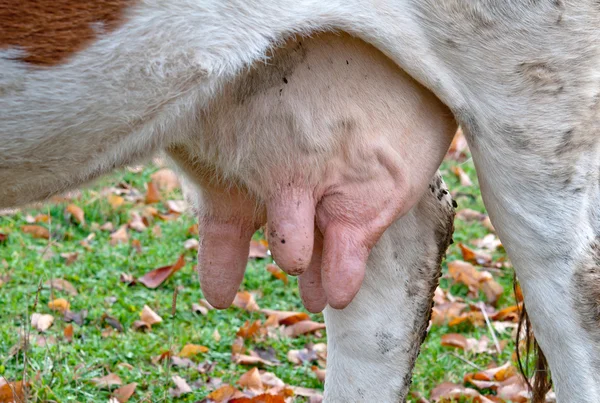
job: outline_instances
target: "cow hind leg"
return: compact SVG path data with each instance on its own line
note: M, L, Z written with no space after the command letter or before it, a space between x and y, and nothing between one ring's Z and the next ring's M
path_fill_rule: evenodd
M431 182L429 189L409 212L387 229L369 256L365 279L359 292L349 306L342 310L325 308L325 318L328 334L328 367L324 399L329 403L342 402L404 402L409 389L413 367L421 345L425 337L431 311L433 294L441 271L441 260L452 237L454 212L451 198L438 172Z

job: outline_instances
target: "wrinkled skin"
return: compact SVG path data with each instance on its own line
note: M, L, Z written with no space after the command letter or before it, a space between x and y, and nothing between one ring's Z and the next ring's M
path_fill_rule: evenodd
M387 227L396 219L410 210L423 193L441 161L456 128L453 117L438 100L375 49L349 36L328 34L309 39L296 38L274 51L269 64L260 64L228 84L200 118L201 141L188 141L172 146L168 152L197 187L201 239L199 265L202 289L209 302L220 309L230 305L243 278L250 239L255 230L265 223L272 256L287 274L300 275L300 288L304 304L311 312L321 311L327 303L334 308L343 308L349 304L361 286L369 253Z

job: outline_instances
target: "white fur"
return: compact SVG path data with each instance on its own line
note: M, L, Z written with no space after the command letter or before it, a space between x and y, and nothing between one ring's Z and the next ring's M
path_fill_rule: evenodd
M595 2L574 0L545 1L433 0L326 1L299 0L289 1L146 0L129 10L127 22L118 30L103 37L62 65L47 69L31 69L17 61L0 58L0 206L25 203L77 185L112 169L147 155L195 128L195 115L225 82L266 54L266 50L292 33L308 33L333 28L347 31L375 45L452 109L468 135L487 207L517 271L539 343L549 358L559 402L600 402L599 339L581 326L581 307L574 303L573 275L589 253L590 243L598 238L599 162L597 112L600 10ZM575 134L575 151L556 152L565 133L572 128Z

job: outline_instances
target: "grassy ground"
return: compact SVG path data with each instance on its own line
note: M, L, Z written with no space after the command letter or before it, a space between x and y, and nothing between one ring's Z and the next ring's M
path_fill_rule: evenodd
M193 236L188 231L195 219L185 214L173 220L156 219L144 232L129 231L129 242L116 245L110 244L110 232L97 228L110 221L116 229L130 220L130 210L140 210L144 206L126 201L119 208L110 205L107 189L120 183L144 193L145 187L156 167L148 166L140 172L122 171L102 180L73 200L0 217L0 233L8 235L0 245L0 312L0 375L10 381L26 378L32 382L31 401L55 401L59 402L108 401L111 389L98 388L91 380L112 373L119 375L123 383L139 383L130 402L173 400L184 402L198 402L212 389L206 382L210 376L232 384L251 366L237 365L231 362L231 348L238 330L246 320L266 319L263 314L233 307L223 311L211 310L206 316L192 312L192 308L202 297L193 269L196 260L195 251L183 249L184 242ZM510 360L514 345L512 340L499 356L486 353L472 353L441 346L441 336L455 332L478 339L485 335L490 336L488 327L463 324L456 326L433 326L422 348L414 374L413 390L427 398L434 387L444 381L461 383L464 374L494 363L501 364ZM245 346L272 352L281 365L268 368L287 384L322 390L322 384L311 369L311 364L295 365L286 358L288 350L304 348L307 343L325 342L325 331L295 338L265 338L258 342L247 340ZM295 278L285 285L265 270L268 259L250 260L242 289L257 292L256 299L261 308L302 311ZM168 350L176 352L189 343L207 346L209 351L192 358L197 362L212 361L217 365L208 375L189 368L170 367L163 363L154 364L151 359ZM468 208L484 212L472 164L466 161L460 165L474 182L474 186L462 186L450 169L459 162L447 161L443 167L444 176L451 190L457 193L458 210ZM121 272L138 277L153 269L174 263L183 252L186 266L156 290L139 285L129 286L120 280ZM481 223L456 220L455 244L449 250L447 260L463 259L458 242L470 245L472 240L481 238L489 232ZM73 325L73 342L65 340L64 332L68 325L59 314L48 307L50 300L61 297L67 299L73 312L88 310L84 325ZM29 348L18 349L33 312L55 315L54 324L43 334L33 329ZM51 222L38 224L50 229L52 243L23 232L23 225L39 214L50 214ZM164 319L149 332L134 331L131 327L146 304ZM512 305L512 271L508 269L494 272L495 279L505 288L498 307ZM173 386L172 375L179 375L199 388L178 398L171 397L167 390ZM53 278L66 279L78 290L77 296L39 285ZM441 287L456 296L467 298L467 287L443 277ZM86 224L81 225L64 211L70 202L84 209ZM105 314L119 321L125 331L108 332ZM78 258L69 265L63 254L78 252ZM172 300L176 287L178 291L176 310L172 317ZM161 212L167 213L165 202L159 202L155 207ZM176 191L162 199L181 199L181 195ZM510 340L510 330L497 336L502 340ZM310 316L314 321L323 322L321 314ZM503 252L494 252L494 259L503 258ZM134 240L138 240L141 251L136 250ZM215 329L222 338L215 338Z

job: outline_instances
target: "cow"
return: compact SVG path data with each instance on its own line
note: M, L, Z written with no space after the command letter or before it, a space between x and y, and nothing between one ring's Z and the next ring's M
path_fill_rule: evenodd
M95 2L3 0L0 4L0 150L1 206L22 204L86 182L110 170L172 144L180 143L191 130L201 131L201 117L227 85L256 63L268 61L268 52L294 35L308 36L325 31L344 31L371 44L442 102L462 127L473 155L486 208L519 277L537 341L547 356L559 402L600 402L600 163L597 132L600 89L598 30L600 7L592 0L458 0L296 1L140 0L100 0ZM382 155L375 166L385 168L371 173L386 185L323 194L317 206L317 227L325 230L323 242L323 294L331 308L345 308L357 292L370 249L393 222L414 207L419 195L397 191L407 180L402 169L393 169L401 158ZM307 240L297 250L282 242L281 233L310 234L311 201L306 192L291 192L288 198L264 200L269 221L273 221L274 254L288 272L311 274ZM203 270L203 281L222 286L225 292L213 291L223 306L237 276L214 278L211 270ZM218 183L230 183L225 189L240 190L232 177L222 177ZM251 95L264 89L253 86L252 76L244 87ZM286 219L295 207L303 209L298 219ZM205 252L210 257L211 237L203 237ZM291 174L287 165L270 168ZM363 143L375 155L377 144ZM228 244L239 247L230 231ZM234 267L240 252L230 254ZM244 161L232 160L233 171Z

